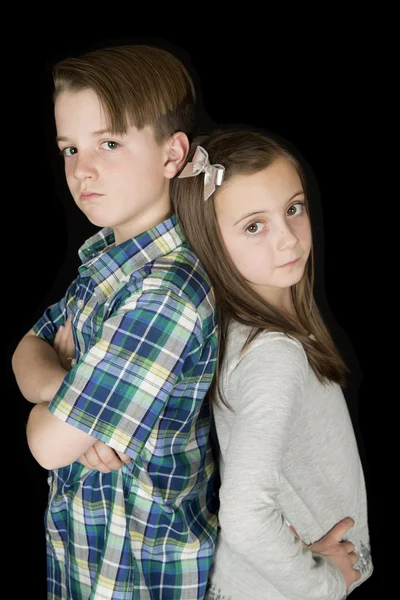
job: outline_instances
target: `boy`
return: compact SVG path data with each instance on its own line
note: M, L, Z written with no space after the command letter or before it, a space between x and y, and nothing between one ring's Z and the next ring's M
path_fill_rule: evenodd
M22 394L34 404L27 425L28 444L35 459L49 471L50 494L46 515L49 599L203 599L216 538L216 510L213 497L214 468L209 441L210 415L208 403L203 401L215 371L217 344L214 305L208 278L183 236L171 206L168 184L185 163L193 121L195 95L192 82L182 63L164 50L143 46L122 46L98 50L57 64L54 71L57 142L65 160L66 179L74 201L92 223L102 229L80 248L81 264L78 275L59 302L51 306L19 343L13 357L13 369ZM99 470L90 469L93 455L99 458ZM73 345L68 344L68 330L73 332Z

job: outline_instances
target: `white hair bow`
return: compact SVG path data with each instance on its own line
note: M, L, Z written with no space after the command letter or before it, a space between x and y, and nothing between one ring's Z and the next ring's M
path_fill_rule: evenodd
M225 167L219 164L211 165L207 151L202 146L197 146L192 161L187 164L178 178L183 178L196 176L203 172L204 172L204 201L206 201L212 194L215 190L216 186L220 186L223 182Z

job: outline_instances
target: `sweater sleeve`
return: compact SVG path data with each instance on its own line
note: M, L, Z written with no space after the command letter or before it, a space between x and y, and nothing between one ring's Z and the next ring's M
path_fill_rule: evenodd
M228 402L231 386L235 387L234 419L225 456L223 480L220 492L221 505L219 518L224 539L258 575L274 585L284 597L294 600L340 600L346 596L345 582L341 573L330 560L302 549L301 543L288 528L278 502L284 451L303 401L308 365L304 350L299 342L281 334L268 333L256 339L231 373L226 391Z

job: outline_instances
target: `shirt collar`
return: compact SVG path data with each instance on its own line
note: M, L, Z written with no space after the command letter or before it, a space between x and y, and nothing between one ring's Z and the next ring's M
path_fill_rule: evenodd
M117 280L116 283L123 281L128 281L132 273L138 270L146 264L170 253L180 246L187 243L180 226L177 222L176 215L173 215L161 223L150 229L104 252L107 247L114 243L114 234L111 228L102 229L86 241L79 250L79 256L82 262L79 271L82 275L86 274L94 279L97 285L102 286L107 280L112 285L110 279Z

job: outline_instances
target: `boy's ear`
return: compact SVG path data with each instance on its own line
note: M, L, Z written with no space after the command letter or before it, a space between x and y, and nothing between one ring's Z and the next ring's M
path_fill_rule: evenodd
M190 143L186 134L182 132L176 132L166 143L166 159L164 165L164 174L166 178L171 179L181 170L185 163L188 152L190 147Z

